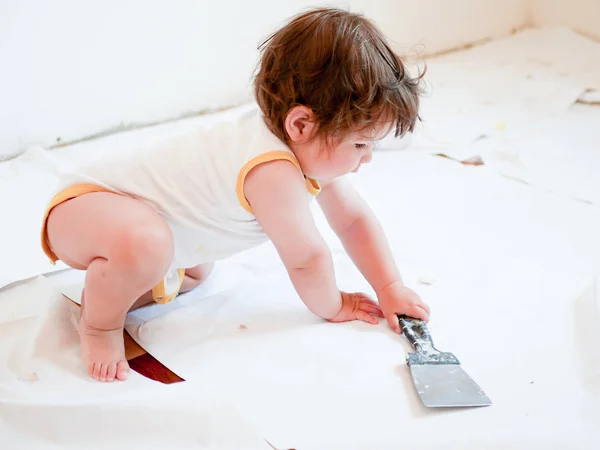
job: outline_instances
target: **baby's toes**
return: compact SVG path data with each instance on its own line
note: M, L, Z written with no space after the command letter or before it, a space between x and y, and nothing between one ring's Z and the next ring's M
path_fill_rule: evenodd
M99 380L101 379L101 375L102 363L101 363L97 362L99 363L94 363L93 366L92 377L97 380Z
M117 363L114 363L109 365L107 370L106 381L108 382L112 382L116 379L115 378L117 371Z
M107 380L107 372L110 366L114 365L112 364L102 364L100 372L100 381L106 382Z
M116 379L123 381L127 379L130 371L129 365L125 359L121 359L116 365Z

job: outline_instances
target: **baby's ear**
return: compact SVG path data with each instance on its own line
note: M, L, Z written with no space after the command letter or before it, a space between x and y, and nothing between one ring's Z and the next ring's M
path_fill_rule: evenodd
M314 118L315 118L313 111L305 106L299 105L292 108L287 114L285 121L285 129L287 134L292 142L299 144L305 143L311 140L317 128Z

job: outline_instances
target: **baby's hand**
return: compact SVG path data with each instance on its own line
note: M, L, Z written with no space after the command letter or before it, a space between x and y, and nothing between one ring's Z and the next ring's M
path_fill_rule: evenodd
M405 286L400 281L389 285L382 289L378 294L379 304L383 313L391 328L398 333L401 333L397 315L405 315L428 322L430 314L430 308L421 299L418 294L411 289Z
M343 322L357 320L377 325L380 322L373 316L377 316L383 318L384 316L379 306L365 294L361 293L349 293L341 292L342 300L342 307L339 313L334 317L327 320L331 322Z

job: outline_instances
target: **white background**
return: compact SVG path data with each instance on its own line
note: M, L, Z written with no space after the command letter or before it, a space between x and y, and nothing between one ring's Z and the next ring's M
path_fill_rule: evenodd
M301 0L208 1L204 0L108 0L101 2L83 2L75 0L3 0L0 4L0 158L20 152L35 143L46 147L126 126L165 120L208 109L240 103L250 98L251 75L257 59L257 44L290 16L314 5L334 5L365 13L380 26L400 53L425 55L494 37L501 37L522 26L563 23L589 35L600 37L600 0L352 0L345 2L324 2Z
M301 0L208 1L204 0L108 0L101 2L83 2L76 0L3 0L0 6L0 157L16 153L34 144L53 146L59 138L64 142L124 125L164 120L218 106L240 103L250 98L251 75L257 59L257 45L290 16L316 4L348 7L375 20L401 53L430 53L459 46L491 36L502 36L523 25L528 17L523 0L353 0L346 2L324 2Z

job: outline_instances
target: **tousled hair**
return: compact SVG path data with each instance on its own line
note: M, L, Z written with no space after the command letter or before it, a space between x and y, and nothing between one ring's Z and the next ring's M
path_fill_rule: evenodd
M379 29L369 20L361 15L334 8L318 8L295 16L285 25L266 39L259 47L261 57L254 78L254 93L257 102L271 131L283 141L289 142L285 127L285 119L289 110L298 105L303 105L311 109L315 117L318 135L329 137L341 136L345 133L372 130L384 124L395 130L396 137L412 132L419 117L420 82L424 75L424 71L416 77L411 77L399 57L391 48Z

